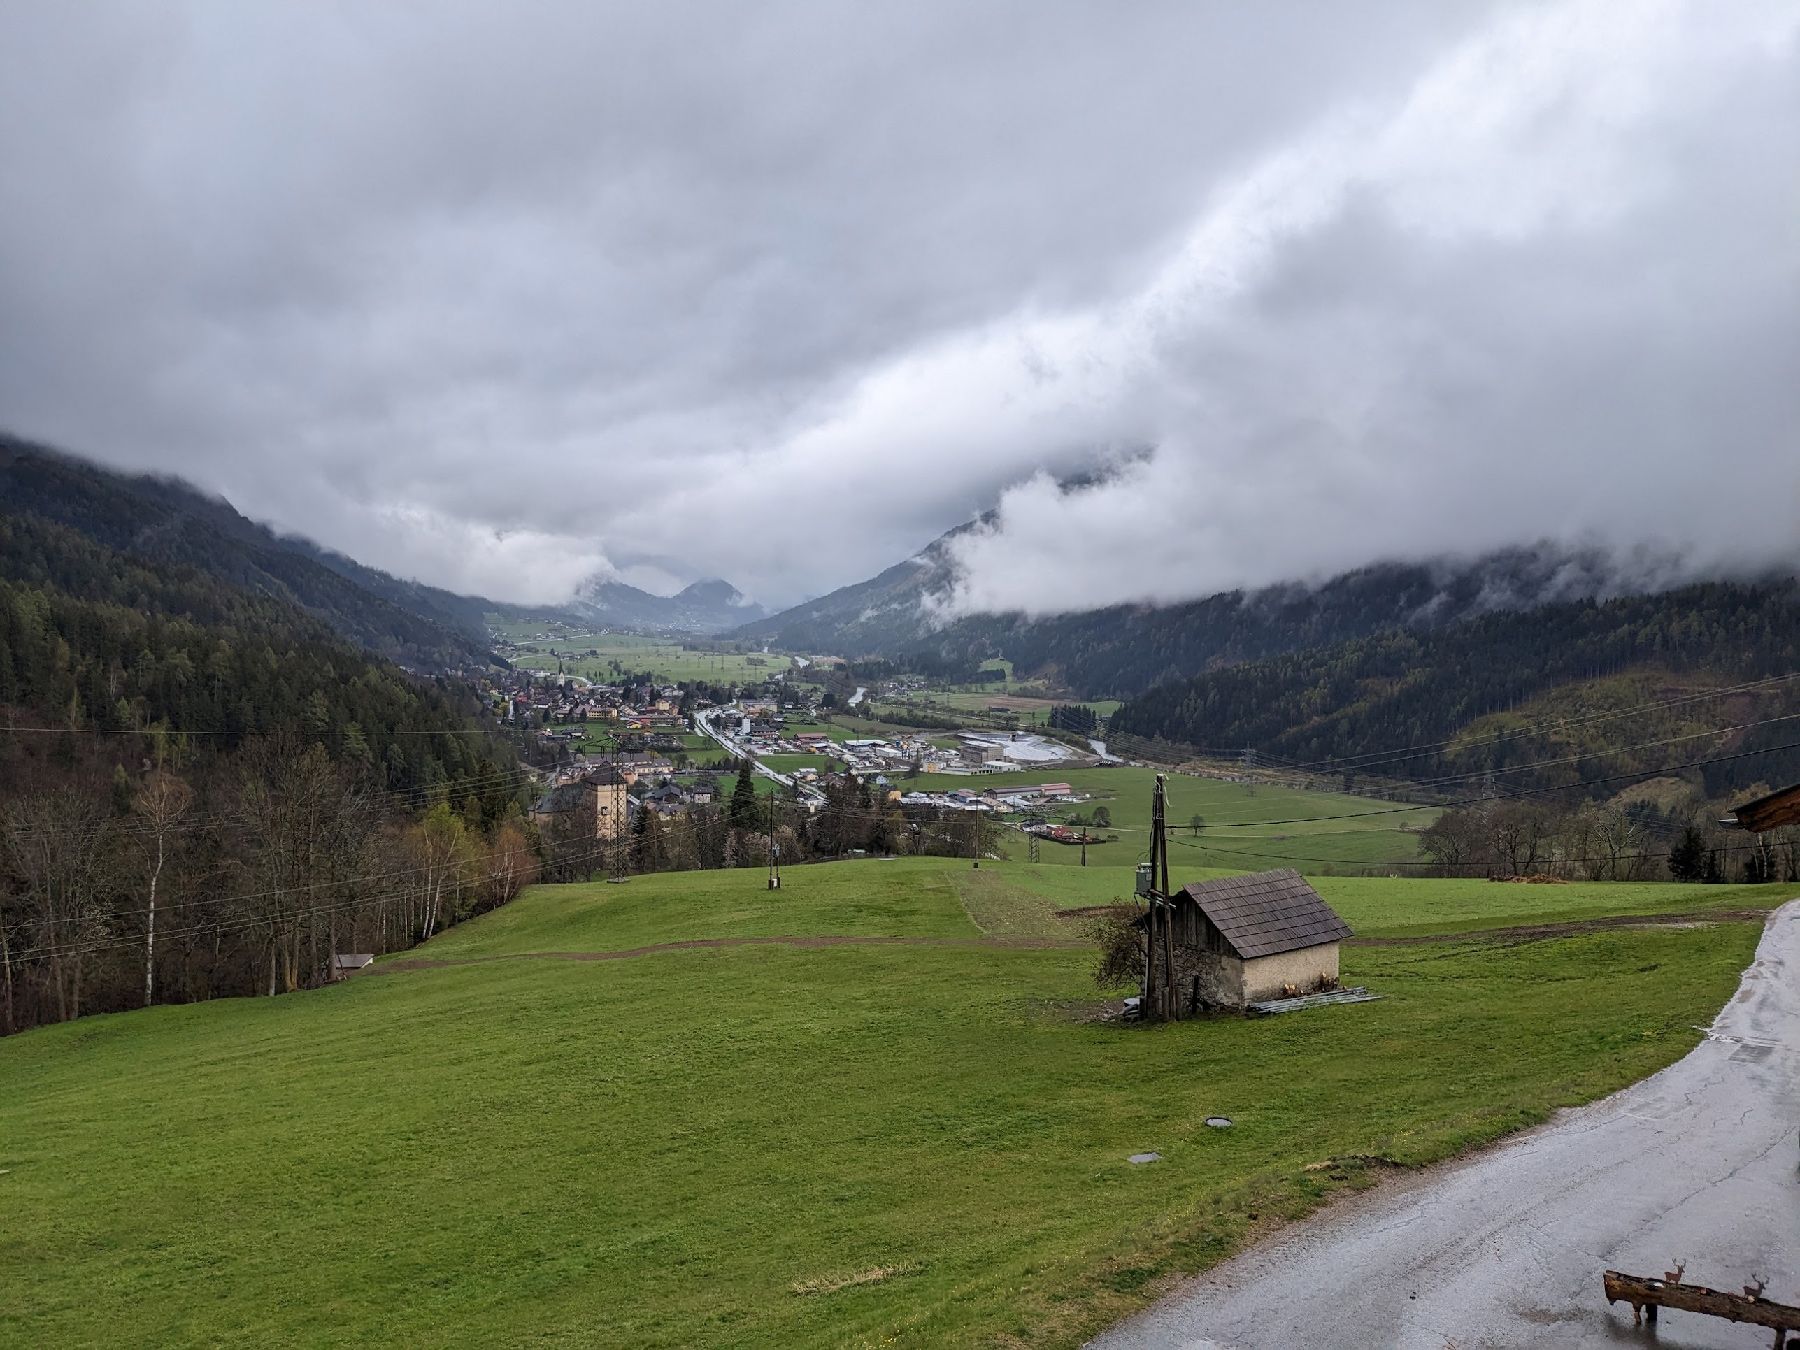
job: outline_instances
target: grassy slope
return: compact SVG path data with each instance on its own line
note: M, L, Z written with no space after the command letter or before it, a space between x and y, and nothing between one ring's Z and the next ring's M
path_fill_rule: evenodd
M1382 1003L1254 1023L1228 1020L1129 1030L1078 1020L1067 1009L1093 996L1087 952L958 945L701 949L622 961L501 960L365 978L325 992L92 1019L0 1042L1 1343L113 1343L124 1325L144 1341L818 1345L1019 1341L1066 1345L1150 1295L1158 1276L1224 1255L1259 1217L1297 1214L1359 1169L1303 1170L1328 1157L1435 1158L1621 1085L1677 1057L1732 988L1756 941L1753 924L1689 930L1619 931L1514 947L1348 948L1346 977L1378 986ZM529 950L611 950L674 937L786 931L972 937L996 890L1080 903L1107 889L1103 872L906 860L795 869L774 898L753 871L637 879L625 886L546 888L429 946L434 958ZM1461 905L1642 906L1601 889L1480 885ZM1352 923L1409 926L1421 911L1393 884L1343 899ZM1124 1155L1148 1147L1167 1161L1134 1169ZM1223 1134L1199 1123L1211 1111L1239 1122ZM799 1293L882 1270L888 1275L824 1292Z

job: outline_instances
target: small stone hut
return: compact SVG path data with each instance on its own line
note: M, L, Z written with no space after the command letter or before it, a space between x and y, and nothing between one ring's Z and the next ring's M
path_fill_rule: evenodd
M1353 932L1296 870L1284 869L1189 884L1171 897L1176 984L1188 1012L1204 1007L1241 1008L1251 1004L1337 986L1339 971L1339 943Z

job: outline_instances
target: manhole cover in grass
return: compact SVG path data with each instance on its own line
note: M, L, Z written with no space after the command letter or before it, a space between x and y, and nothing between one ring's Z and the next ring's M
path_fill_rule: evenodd
M1217 1129L1226 1129L1231 1128L1233 1123L1231 1119L1223 1116L1211 1116L1206 1118L1204 1123L1209 1127Z
M1154 1152L1143 1152L1130 1155L1128 1160L1134 1164L1147 1164L1161 1161L1161 1154Z

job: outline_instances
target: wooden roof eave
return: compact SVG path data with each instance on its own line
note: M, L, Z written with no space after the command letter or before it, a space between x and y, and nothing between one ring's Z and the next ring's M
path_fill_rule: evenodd
M1750 802L1737 806L1724 823L1757 833L1787 825L1800 825L1800 785L1794 785Z

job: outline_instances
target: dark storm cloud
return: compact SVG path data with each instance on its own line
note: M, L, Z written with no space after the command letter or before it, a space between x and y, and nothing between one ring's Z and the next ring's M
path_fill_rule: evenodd
M1000 529L970 542L964 604L1055 605L1177 595L1451 545L1570 531L1629 539L1670 533L1656 500L1693 492L1698 423L1760 463L1778 457L1795 408L1771 372L1792 344L1793 249L1774 213L1792 213L1792 11L1632 5L1045 5L355 5L16 6L0 13L0 423L126 464L176 470L224 491L246 509L391 569L498 596L552 599L595 568L670 584L717 572L772 602L861 577L1005 494ZM1116 561L1150 521L1191 541L1154 573ZM1769 526L1700 511L1692 532L1766 549ZM1065 499L1052 478L1122 460L1103 487ZM1289 505L1306 527L1275 538L1248 523Z

